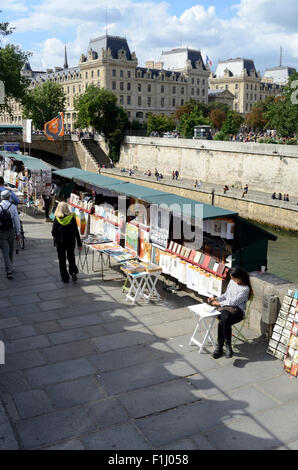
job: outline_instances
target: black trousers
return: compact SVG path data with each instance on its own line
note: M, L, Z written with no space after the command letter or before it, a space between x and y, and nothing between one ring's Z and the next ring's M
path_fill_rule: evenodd
M223 346L224 342L231 344L232 330L232 325L237 323L243 320L244 316L243 312L240 308L236 307L235 314L223 309L219 317L218 328L218 344Z
M60 243L56 245L59 262L59 266L61 277L63 281L68 281L70 276L78 273L78 269L76 265L75 258L75 244L66 245ZM66 261L68 261L68 271L67 268Z
M45 213L46 218L49 218L49 213L51 202L51 198L49 197L43 196L44 203L44 207Z

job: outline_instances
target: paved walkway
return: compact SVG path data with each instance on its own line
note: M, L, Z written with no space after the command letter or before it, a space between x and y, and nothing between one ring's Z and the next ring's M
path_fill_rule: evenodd
M27 242L26 249L15 257L15 280L9 282L3 274L2 258L0 263L1 289L0 308L0 338L6 346L6 364L0 366L0 449L105 449L109 450L170 449L184 450L201 449L298 449L298 380L284 373L281 362L266 354L267 342L248 331L251 339L249 344L239 343L235 348L235 356L231 359L213 360L209 350L199 355L197 347L188 345L194 323L187 306L197 302L192 297L182 292L175 294L167 293L159 286L163 299L159 304L130 306L125 301L125 296L121 291L122 281L112 280L120 274L110 270L104 283L96 274L80 274L77 284L64 284L59 280L57 260L50 236L51 224L44 223L42 219L23 216Z
M244 196L245 200L252 202L257 202L272 206L291 209L298 212L298 199L289 195L290 202L285 201L273 200L271 197L272 193L268 193L259 191L251 190L249 187L248 194ZM162 186L164 185L177 186L183 188L194 190L194 184L196 176L195 174L193 180L179 177L177 181L172 179L172 177L168 175L164 175L164 178L157 183L162 187L159 189L163 190ZM211 202L211 193L214 188L216 194L224 195L223 186L215 183L210 183L202 182L202 185L196 190L210 194L210 204ZM226 193L226 197L238 198L242 199L243 189L239 188L233 188L229 185L229 189ZM153 173L151 177L144 176L143 172L135 170L134 174L131 178L137 178L141 180L148 181L157 182L156 178ZM129 172L122 173L119 167L112 169L103 169L102 173L107 175L110 173L119 176L125 176L129 177Z

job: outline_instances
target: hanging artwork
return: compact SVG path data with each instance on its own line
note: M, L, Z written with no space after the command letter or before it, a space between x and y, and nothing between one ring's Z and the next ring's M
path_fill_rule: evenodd
M125 248L129 249L133 254L138 255L139 230L138 227L132 224L127 223L126 225L125 244Z
M165 250L167 248L169 235L169 231L170 215L168 210L161 208L154 204L150 205L150 242L155 245Z

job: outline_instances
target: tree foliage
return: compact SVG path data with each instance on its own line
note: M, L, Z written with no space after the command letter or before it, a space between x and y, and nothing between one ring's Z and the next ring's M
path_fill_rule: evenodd
M66 100L62 85L49 81L35 87L27 92L23 100L23 115L25 118L32 119L34 127L43 131L44 124L52 119L64 110Z
M129 125L128 117L125 111L122 107L117 106L117 98L115 94L108 90L99 88L94 85L90 85L87 89L84 94L80 95L75 101L75 108L78 112L75 126L83 129L90 127L103 134L106 141L109 145L110 158L114 161L119 160L120 149L121 143L125 135L125 131Z
M226 118L226 113L223 111L219 109L212 109L209 115L210 120L212 123L213 127L220 130Z
M280 137L291 137L298 133L298 105L297 100L298 92L297 94L298 84L298 73L294 73L290 78L288 84L285 88L282 96L276 98L269 103L265 115L268 122L268 128L275 129Z
M0 81L4 82L5 92L5 104L0 106L0 111L2 112L7 111L12 113L12 108L10 102L11 98L17 101L21 101L29 84L28 79L21 75L22 68L31 54L23 52L18 46L8 43L2 49L0 46ZM13 32L13 28L9 28L9 23L0 22L0 36L8 36Z
M225 120L221 129L222 133L226 135L233 135L237 134L240 128L244 121L244 118L239 114L230 110L227 114L226 120Z
M174 119L171 117L166 115L156 114L149 113L147 120L147 135L150 135L151 132L154 131L159 133L159 135L163 134L165 132L171 131L175 129L176 125Z

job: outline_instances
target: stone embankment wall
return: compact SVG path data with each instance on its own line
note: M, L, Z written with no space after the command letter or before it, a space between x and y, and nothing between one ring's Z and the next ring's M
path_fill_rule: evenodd
M164 174L170 174L174 170L178 170L182 178L199 179L207 183L212 183L242 186L247 183L251 189L259 191L288 193L298 198L298 187L297 183L298 171L298 146L229 142L194 140L185 139L126 137L121 152L120 165L127 168L138 167L139 170L157 169Z

